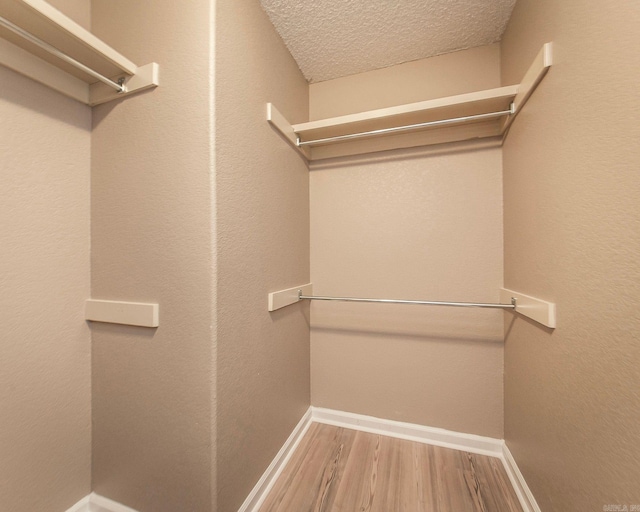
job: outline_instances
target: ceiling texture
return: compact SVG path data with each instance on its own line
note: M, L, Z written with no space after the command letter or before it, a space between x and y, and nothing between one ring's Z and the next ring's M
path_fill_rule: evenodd
M312 83L386 67L405 62L497 42L503 34L516 0L261 0L263 7L308 81Z

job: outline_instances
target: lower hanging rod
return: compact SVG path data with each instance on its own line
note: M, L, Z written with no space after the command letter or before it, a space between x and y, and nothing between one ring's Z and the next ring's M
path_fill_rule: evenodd
M510 304L490 303L455 302L432 301L410 300L384 299L362 298L340 297L316 296L308 296L299 291L298 300L311 300L334 301L353 302L376 303L399 304L431 305L436 306L467 307L502 309L516 309L516 299L512 298Z
M470 121L489 119L514 114L515 109L513 102L508 110L473 115L447 119L426 122L409 125L374 130L319 139L306 141L301 141L299 135L296 143L298 147L313 145L327 144L327 143L344 141L357 138L374 136L392 133L415 130L422 128L441 126L462 123Z
M97 72L73 58L65 54L53 46L35 36L14 24L5 18L0 16L0 26L2 26L58 58L64 61L112 88L121 93L128 92L124 84L118 83L108 78Z

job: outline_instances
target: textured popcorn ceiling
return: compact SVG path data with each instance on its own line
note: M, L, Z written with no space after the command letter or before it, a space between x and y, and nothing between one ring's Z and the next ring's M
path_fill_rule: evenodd
M459 50L499 42L516 0L261 0L261 4L309 82L317 82Z

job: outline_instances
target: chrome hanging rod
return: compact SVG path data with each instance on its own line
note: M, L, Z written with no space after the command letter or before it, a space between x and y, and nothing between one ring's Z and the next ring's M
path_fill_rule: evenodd
M413 130L429 127L442 126L476 120L490 119L515 113L513 102L507 110L448 119L426 122L403 126L373 130L369 131L330 137L319 139L306 141L302 141L298 135L296 143L299 148L300 147L311 145L317 145L343 141L359 138Z
M65 54L56 48L35 36L14 24L5 18L0 16L0 26L2 26L58 58L77 68L107 85L122 93L127 91L125 85L114 81L93 70L80 62Z
M512 298L510 304L490 303L453 302L432 301L410 300L382 299L362 298L340 297L314 296L303 295L301 290L298 295L298 300L311 300L334 301L354 302L377 303L400 304L432 305L437 306L466 307L488 308L501 309L516 309L516 299Z

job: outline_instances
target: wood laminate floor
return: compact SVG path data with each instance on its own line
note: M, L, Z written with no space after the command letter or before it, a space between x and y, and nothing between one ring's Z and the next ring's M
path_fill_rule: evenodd
M489 512L523 512L500 460L495 458L328 425L313 422L260 509L260 512Z

